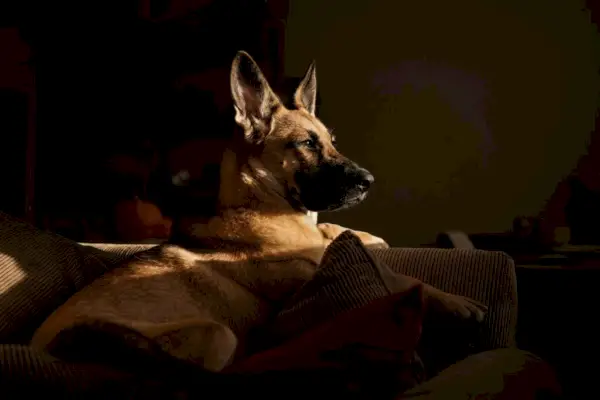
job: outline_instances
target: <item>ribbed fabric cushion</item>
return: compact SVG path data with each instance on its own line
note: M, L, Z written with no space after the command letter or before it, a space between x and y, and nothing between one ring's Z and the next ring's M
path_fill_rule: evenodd
M98 245L93 247L81 245L55 234L41 230L0 212L0 343L27 343L35 330L47 316L76 292L118 263L138 252L152 247L152 245Z
M78 244L54 234L42 231L0 212L0 311L0 343L27 343L36 328L50 313L74 293L103 273L137 252L150 249L153 245ZM482 343L486 349L514 346L517 313L516 276L512 259L504 253L455 249L414 249L395 248L373 251L374 255L396 272L414 277L448 292L471 297L488 305L490 309L482 329Z
M39 230L0 212L0 343L27 343L36 328L50 313L65 301L76 291L88 284L108 268L107 264L93 255L83 250L82 246L60 236Z
M282 339L289 339L346 311L364 306L374 300L390 295L392 291L387 287L380 271L383 267L362 244L358 238L350 231L346 231L333 241L327 249L315 276L301 288L282 309L271 328L271 332Z
M333 241L327 249L313 279L305 284L282 310L269 328L268 335L270 343L288 340L334 319L340 315L366 306L375 301L391 295L392 291L383 277L386 273L386 266L377 261L356 235L350 231L346 231ZM403 386L410 387L424 379L424 368L413 347L408 356L401 362L405 364L399 367L410 371L397 379L404 379ZM384 332L376 334L383 338L386 336ZM388 318L393 319L392 314Z
M96 399L109 398L114 399L137 398L148 398L140 395L147 395L161 392L160 386L151 382L140 380L129 374L94 365L74 364L64 362L25 346L17 345L0 345L0 382L1 398L6 399L20 399L42 395L46 398L75 399ZM161 398L159 395L150 398Z
M380 266L356 236L348 230L331 243L324 255L318 270L312 280L306 283L293 297L280 313L275 323L272 327L272 332L283 339L287 339L297 335L346 311L363 306L374 300L392 294L383 279L379 270Z
M517 318L517 286L515 269L513 260L505 253L479 250L414 248L394 248L382 250L373 250L373 254L395 272L413 277L444 291L472 298L490 307L480 329L479 343L482 351L504 347L512 347L516 345L515 339Z
M49 314L74 293L103 273L137 252L153 247L153 245L116 245L92 244L80 245L54 234L41 231L27 224L0 213L0 343L27 343L33 332ZM375 256L389 265L394 271L415 277L443 290L471 297L481 301L491 307L482 330L482 340L488 348L513 346L516 320L516 279L512 261L506 254L478 251L423 249L391 249L374 251ZM0 346L0 381L3 389L20 383L26 386L32 372L41 380L49 379L64 383L64 379L71 380L74 373L91 374L87 379L102 379L102 373L69 364L60 363L30 349L17 346ZM333 302L329 311L355 306L357 299L366 298L359 295L340 302ZM16 379L22 372L28 376L25 380ZM83 382L87 378L75 377L75 381ZM158 391L150 390L147 398ZM6 398L7 391L2 391L2 397ZM354 276L354 280L361 280L361 276Z
M280 338L289 337L331 317L340 311L364 304L389 292L378 271L389 268L399 280L404 275L415 277L445 291L473 298L491 307L483 323L458 320L430 321L425 325L422 342L418 349L427 367L427 374L433 376L449 365L476 352L515 345L516 309L517 304L516 281L512 259L504 253L466 250L422 249L392 249L369 251L362 254L347 244L344 249L335 247L335 252L327 252L322 263L323 268L298 294L293 300L294 304L285 308L278 318L274 331ZM377 268L363 268L370 263ZM391 276L384 271L383 277Z

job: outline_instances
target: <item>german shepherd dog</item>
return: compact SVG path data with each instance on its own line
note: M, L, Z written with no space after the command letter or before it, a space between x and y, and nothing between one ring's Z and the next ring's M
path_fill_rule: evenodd
M192 363L210 371L220 371L243 352L246 334L267 319L275 304L286 298L312 277L328 244L346 229L334 224L316 224L309 212L331 211L353 206L364 200L375 179L371 173L338 152L334 139L326 127L315 115L317 84L315 64L311 64L295 92L293 109L285 107L271 88L254 60L246 52L239 52L233 62L231 72L231 89L235 110L235 120L243 132L224 153L221 166L217 216L203 222L183 218L176 224L177 236L185 238L185 247L172 243L159 246L137 255L77 293L51 315L35 333L31 345L61 356L89 350L100 345L94 332L116 333L128 345L142 350L153 346L169 356ZM485 307L473 301L423 285L426 300L430 305L466 317L482 318ZM364 232L354 231L366 247L388 247L384 240ZM406 277L409 285L416 281Z

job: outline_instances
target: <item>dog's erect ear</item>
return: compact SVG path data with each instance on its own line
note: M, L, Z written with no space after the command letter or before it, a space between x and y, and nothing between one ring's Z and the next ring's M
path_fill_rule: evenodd
M230 78L231 89L236 115L236 122L245 128L267 128L274 111L281 103L276 94L274 93L260 69L256 63L249 54L243 51L239 51L233 61Z
M294 97L294 103L297 108L305 108L310 114L315 115L317 89L316 66L314 60L310 65L304 77L296 90Z

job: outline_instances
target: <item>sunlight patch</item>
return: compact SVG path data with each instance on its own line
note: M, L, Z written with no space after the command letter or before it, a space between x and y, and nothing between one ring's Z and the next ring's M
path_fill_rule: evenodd
M20 266L17 260L13 257L6 254L0 254L0 265L7 266L0 274L0 295L8 292L23 281L24 281L27 276L27 274Z

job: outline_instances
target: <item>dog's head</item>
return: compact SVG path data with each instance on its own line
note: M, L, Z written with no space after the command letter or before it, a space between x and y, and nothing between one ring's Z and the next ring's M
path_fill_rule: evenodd
M231 88L236 115L236 122L243 128L245 144L249 150L248 168L247 172L255 183L282 197L299 211L330 211L350 207L364 200L375 178L371 173L338 152L335 145L335 139L327 128L315 115L317 85L315 64L311 64L293 96L293 109L285 107L268 83L255 61L246 52L239 52L233 61L231 73Z

